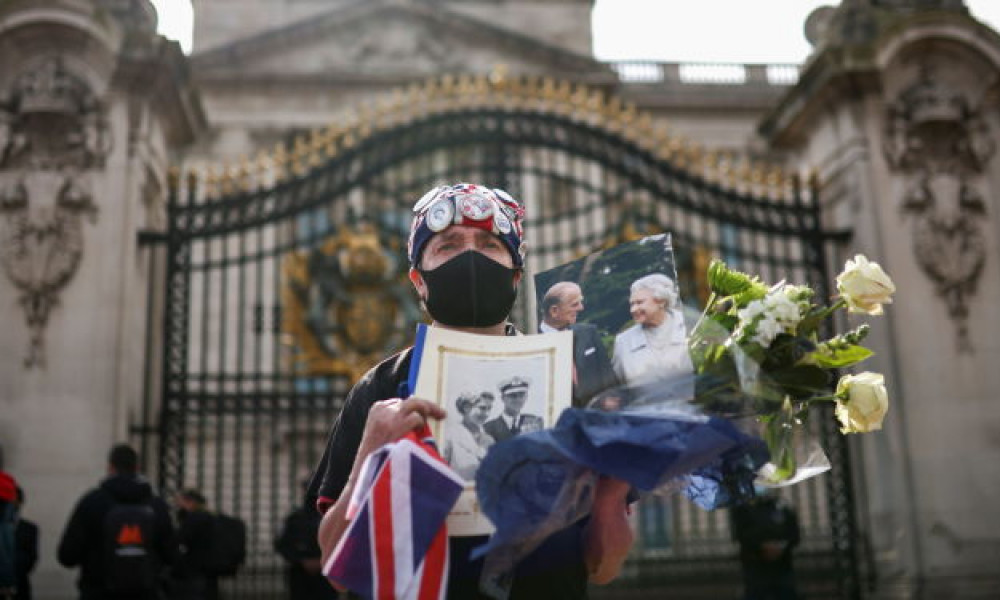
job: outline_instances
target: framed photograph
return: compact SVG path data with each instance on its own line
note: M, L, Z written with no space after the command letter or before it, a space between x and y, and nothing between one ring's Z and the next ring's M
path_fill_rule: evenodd
M441 454L453 469L466 480L466 486L448 520L449 535L466 536L493 533L492 525L479 509L475 492L475 473L490 446L520 434L552 427L562 411L571 405L572 367L572 335L568 332L550 336L481 336L421 325L417 337L414 359L419 361L413 395L436 402L446 410L448 418L431 424Z
M663 405L664 393L679 400L671 408L687 410L693 407L687 401L693 396L693 369L686 343L688 326L680 294L670 233L646 237L595 253L535 275L539 329L540 333L568 330L574 331L574 363L577 379L574 401L579 404L601 408L602 394L617 386L627 388L607 397L614 404L608 409L619 409L636 399L636 390L655 383L658 399ZM632 398L623 397L632 392Z
M574 331L573 357L577 383L574 393L576 403L603 410L669 411L673 416L698 413L698 408L690 401L694 394L694 371L686 343L688 325L680 295L670 234L662 233L603 250L535 275L539 333ZM645 551L670 549L671 504L667 499L651 497L641 501L633 518L641 548Z

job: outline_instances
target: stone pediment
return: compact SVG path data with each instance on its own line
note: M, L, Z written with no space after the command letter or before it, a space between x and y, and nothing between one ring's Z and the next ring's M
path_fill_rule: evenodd
M452 73L488 72L503 62L511 71L521 73L602 74L610 72L607 66L591 58L548 44L543 41L451 11L444 5L428 0L367 0L333 10L318 17L259 34L195 55L192 59L200 78L217 78L365 76L379 76L409 79Z

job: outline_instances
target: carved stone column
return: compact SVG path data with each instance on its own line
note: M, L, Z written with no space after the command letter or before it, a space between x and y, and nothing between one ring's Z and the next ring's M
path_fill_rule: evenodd
M74 278L84 250L83 218L97 219L98 210L93 200L92 178L102 167L110 142L103 108L86 82L68 71L57 54L23 65L22 71L0 98L0 263L6 276L19 290L19 299L30 334L30 341L23 363L28 369L45 365L45 330L51 312L59 303L60 291Z
M968 334L969 300L976 291L987 257L983 228L987 207L980 189L984 167L995 152L994 132L990 132L982 113L983 90L976 91L968 86L953 87L928 63L920 64L910 83L887 106L884 154L894 174L905 179L906 191L901 203L901 212L911 220L913 253L922 270L933 282L947 309L948 316L955 324L958 350L965 352L973 351Z

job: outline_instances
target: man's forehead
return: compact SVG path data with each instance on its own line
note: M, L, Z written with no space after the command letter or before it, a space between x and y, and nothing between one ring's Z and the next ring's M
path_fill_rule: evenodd
M452 225L445 230L435 234L431 237L428 243L431 244L440 243L448 241L464 240L470 237L477 241L481 241L493 239L500 240L500 238L489 232L475 227L464 225Z

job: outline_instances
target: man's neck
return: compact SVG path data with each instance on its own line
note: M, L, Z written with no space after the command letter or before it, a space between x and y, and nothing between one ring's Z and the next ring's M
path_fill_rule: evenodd
M553 331L561 331L568 328L569 324L558 324L554 323L547 319L542 321L543 331L546 327Z

